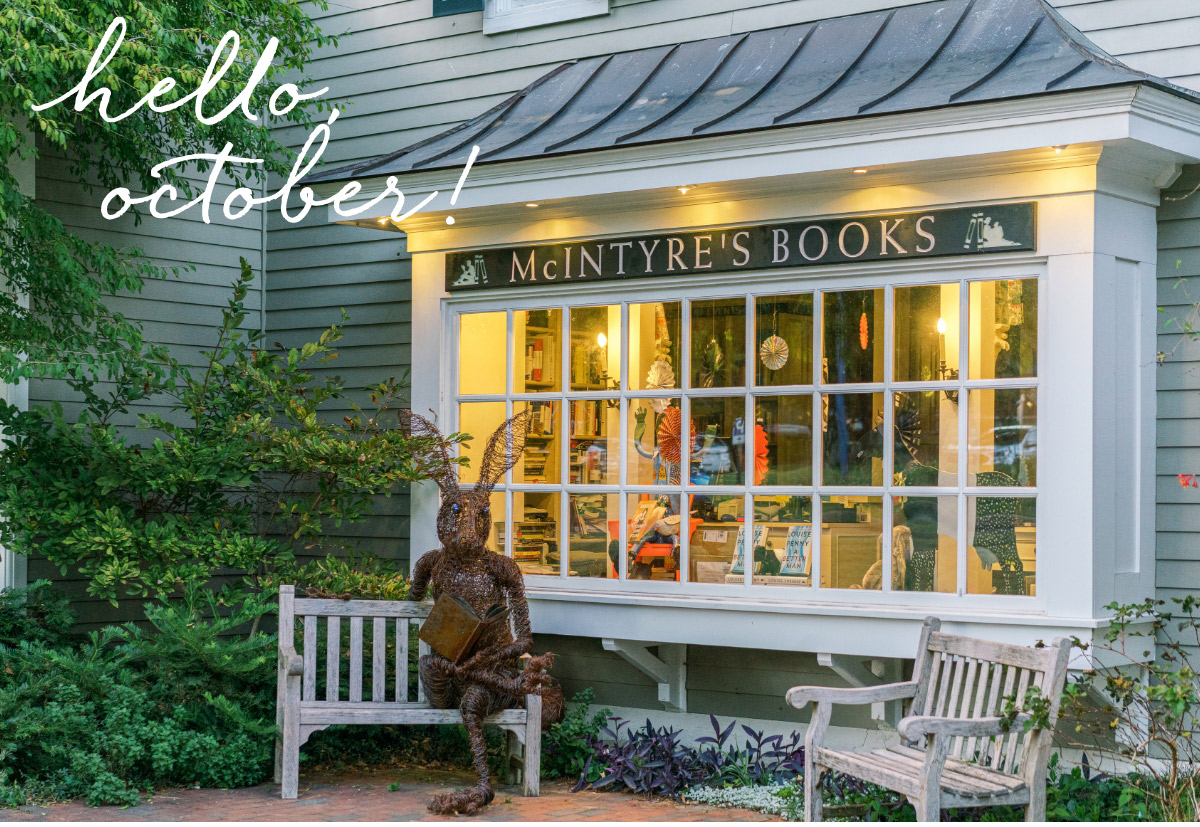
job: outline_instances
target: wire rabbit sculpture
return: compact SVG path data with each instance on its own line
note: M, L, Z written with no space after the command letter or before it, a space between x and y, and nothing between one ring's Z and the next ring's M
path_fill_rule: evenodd
M492 524L490 497L493 487L523 454L533 406L506 421L487 439L478 471L478 482L471 490L461 487L442 434L430 421L408 411L401 414L402 425L413 435L433 439L432 474L442 494L436 526L442 548L424 554L414 566L408 600L421 601L430 593L435 599L444 593L464 599L481 618L494 605L508 605L513 625L497 624L484 631L473 654L459 665L434 652L421 657L418 665L427 696L434 708L460 708L468 735L477 782L473 787L435 796L427 806L433 814L473 814L493 800L482 720L497 711L523 705L526 693L540 694L543 698L543 728L561 720L566 707L562 690L548 675L554 655L532 656L522 671L517 658L529 652L533 641L522 573L513 560L486 548Z

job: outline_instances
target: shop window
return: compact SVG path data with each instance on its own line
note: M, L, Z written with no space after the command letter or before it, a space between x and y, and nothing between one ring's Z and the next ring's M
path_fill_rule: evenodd
M493 34L609 14L609 0L481 0L475 0L477 9L481 4L484 12L483 23L483 34Z
M1035 595L1037 488L1037 280L1032 278L824 290L815 281L793 294L685 296L625 303L540 305L497 311L474 300L457 320L456 429L476 436L462 446L464 483L474 482L481 442L510 412L535 409L524 456L495 492L493 549L511 555L527 575L595 581L596 589L719 591L767 587L799 597L820 590L893 592L915 601L921 593L1012 596Z

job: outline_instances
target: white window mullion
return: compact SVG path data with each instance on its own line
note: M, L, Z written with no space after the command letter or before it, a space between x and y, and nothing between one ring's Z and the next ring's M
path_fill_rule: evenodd
M813 372L812 383L814 390L811 399L813 414L812 418L813 470L813 493L811 503L812 526L811 565L811 588L820 589L822 576L823 530L821 501L824 440L823 397L822 385L823 381L823 291L814 291L813 306Z

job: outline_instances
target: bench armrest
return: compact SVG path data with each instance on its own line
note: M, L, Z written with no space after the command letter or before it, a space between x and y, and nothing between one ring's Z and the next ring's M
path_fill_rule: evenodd
M301 676L303 673L303 661L293 647L287 646L281 646L279 650L279 667L281 675L292 676Z
M917 683L909 681L870 687L854 688L842 688L811 686L794 687L787 692L786 701L797 708L802 708L810 702L855 705L859 705L913 698L917 689Z
M1008 719L997 717L989 717L974 719L928 716L912 716L902 719L897 728L901 737L908 741L916 741L927 735L973 737L991 737L1004 735L1013 731L1020 732L1025 721L1031 718L1030 714L1023 713L1016 716L1006 731L1004 727Z

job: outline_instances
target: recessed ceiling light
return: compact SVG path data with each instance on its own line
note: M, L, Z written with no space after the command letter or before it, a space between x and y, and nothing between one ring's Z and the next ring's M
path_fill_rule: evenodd
M382 217L378 219L378 223L381 225L385 225L388 221L387 217Z
M686 194L692 187L688 185L678 187L678 191L682 194Z
M1055 145L1051 147L1055 152L1057 154L1061 154L1063 150L1064 150L1070 145Z
M536 208L540 205L539 204L534 202L527 202L525 206L529 208Z
M868 174L868 168L857 168L853 170L853 174Z

